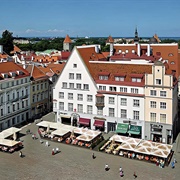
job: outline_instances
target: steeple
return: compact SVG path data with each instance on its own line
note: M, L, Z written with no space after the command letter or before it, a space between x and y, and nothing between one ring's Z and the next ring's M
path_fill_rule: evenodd
M64 51L71 51L72 49L72 41L69 36L70 35L66 35L66 36L63 43L63 47Z
M139 41L138 33L137 28L136 26L135 33L134 43L138 43Z

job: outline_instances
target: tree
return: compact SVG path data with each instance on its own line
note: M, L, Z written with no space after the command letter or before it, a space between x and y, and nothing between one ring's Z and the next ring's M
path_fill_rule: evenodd
M12 34L14 33L12 33L7 30L5 30L2 34L2 38L0 40L0 44L4 46L3 47L4 52L5 52L10 55L10 52L13 51L14 47L13 42L13 38Z

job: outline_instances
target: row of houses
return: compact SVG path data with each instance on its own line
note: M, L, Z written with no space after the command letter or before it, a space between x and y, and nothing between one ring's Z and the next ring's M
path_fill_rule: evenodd
M115 131L120 134L126 135L159 142L171 144L179 131L178 108L178 79L179 75L178 54L178 44L115 44L110 40L110 49L109 56L105 57L101 50L99 45L79 46L74 48L55 85L53 91L53 111L56 115L57 122L66 123L76 126L84 126L93 129L99 129L104 132Z
M54 111L57 122L68 124L75 126L83 126L92 129L99 129L106 133L111 131L115 131L122 135L141 138L154 141L171 144L179 131L178 106L178 90L179 66L178 64L180 57L177 44L161 44L155 43L155 40L151 39L151 43L145 44L140 44L136 41L132 44L120 44L114 43L112 36L108 37L107 42L110 46L110 52L101 52L101 45L86 45L74 47L71 53L71 47L72 41L67 35L64 42L64 47L68 53L64 59L60 58L52 61L53 55L42 54L38 55L25 53L17 54L13 56L13 62L4 62L0 63L0 69L1 77L0 82L1 92L0 90L1 103L0 130L19 124L30 119L40 118L45 113Z
M53 95L52 92L52 87L56 80L59 75L61 69L63 68L64 64L55 64L57 65L52 64L47 67L37 66L33 64L28 64L24 70L23 65L17 64L13 62L2 62L0 65L0 125L0 131L10 127L18 125L26 121L42 117L45 114L52 111L52 105L53 107L52 99Z

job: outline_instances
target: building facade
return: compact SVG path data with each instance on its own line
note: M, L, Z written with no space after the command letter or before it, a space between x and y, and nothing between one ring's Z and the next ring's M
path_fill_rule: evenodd
M30 77L29 73L20 66L12 62L3 62L5 63L0 63L0 112L1 110L0 117L0 130L3 130L12 126L15 126L22 123L30 118Z

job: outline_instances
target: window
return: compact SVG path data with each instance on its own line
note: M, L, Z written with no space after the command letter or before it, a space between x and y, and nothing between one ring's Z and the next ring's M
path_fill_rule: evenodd
M64 99L64 92L59 92L59 97L60 99Z
M88 84L84 84L84 90L89 90L89 85Z
M76 88L79 89L81 89L81 84L76 84Z
M93 96L91 95L87 95L87 100L88 102L92 102L93 100Z
M45 88L47 88L47 83L45 83Z
M150 101L150 107L152 108L156 108L156 101Z
M53 107L56 108L57 108L57 103L53 103Z
M21 117L22 121L24 121L24 114L22 114Z
M31 101L35 102L35 95L33 95L33 100Z
M160 91L160 96L162 97L166 97L166 91Z
M20 84L19 83L18 79L16 82L16 85Z
M35 86L33 86L33 93L35 90Z
M24 96L24 91L22 89L22 96Z
M121 87L120 88L120 92L127 92L127 88Z
M152 122L156 122L156 113L150 113L150 121Z
M109 108L109 115L110 117L114 117L114 108Z
M135 107L139 107L140 106L139 101L139 100L134 99L133 102L133 106Z
M77 68L77 64L73 64L73 68Z
M166 102L160 102L160 109L166 109Z
M125 109L121 109L121 118L127 118L127 110Z
M78 106L76 107L78 107L77 111L81 113L83 113L83 105L82 104L78 104Z
M72 100L73 98L73 93L68 93L68 99Z
M19 103L17 103L17 110L21 109L20 108Z
M91 105L87 105L87 112L88 114L92 114L93 112L93 107Z
M43 100L43 93L41 93L41 100Z
M19 98L19 91L17 91L17 98Z
M15 104L13 104L13 111L15 111Z
M150 90L150 95L152 96L156 96L156 90Z
M81 80L81 74L76 74L76 78L77 80Z
M103 107L98 107L97 112L98 115L103 115Z
M39 85L37 85L37 90L39 90Z
M64 110L64 102L59 102L59 110Z
M10 99L10 95L8 93L7 95L7 101L11 100Z
M109 97L109 104L114 104L115 102L114 101L114 97Z
M15 99L15 93L13 91L13 99Z
M1 116L3 116L3 109L1 109Z
M138 94L138 89L136 88L131 88L131 93Z
M106 91L106 86L99 86L99 90L103 90Z
M24 101L22 101L22 108L24 108Z
M83 94L78 94L77 100L82 101L83 101Z
M41 84L41 91L43 88L43 84Z
M25 78L25 83L27 83L27 78Z
M74 79L74 73L69 73L69 79Z
M125 78L122 76L123 77L119 76L115 76L115 81L124 81Z
M23 79L21 79L21 84L23 84Z
M133 111L133 117L135 120L139 120L139 111Z
M116 91L116 87L109 87L109 91L117 92Z
M160 123L166 123L166 114L160 114Z
M141 82L141 78L132 78L132 82Z
M12 81L12 86L14 86L14 81Z
M74 89L74 83L69 83L69 87L70 89Z
M108 76L104 76L103 75L99 76L99 80L108 80Z
M127 106L127 99L125 98L121 98L121 105L123 106Z
M10 113L10 107L8 105L8 113Z
M161 85L161 79L156 79L156 85Z
M62 88L67 88L67 83L65 82L62 83Z
M73 103L68 103L68 111L73 111Z

